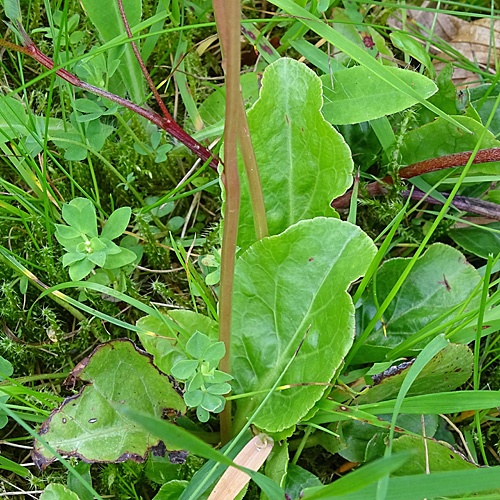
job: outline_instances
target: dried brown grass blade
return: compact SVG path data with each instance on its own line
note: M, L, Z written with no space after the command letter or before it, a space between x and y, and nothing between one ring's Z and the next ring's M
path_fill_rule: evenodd
M265 434L261 434L252 438L235 458L234 461L237 464L252 470L257 471L263 464L269 455L273 447L274 442L270 437ZM230 466L224 473L210 494L208 500L233 500L250 480L250 476L243 472Z

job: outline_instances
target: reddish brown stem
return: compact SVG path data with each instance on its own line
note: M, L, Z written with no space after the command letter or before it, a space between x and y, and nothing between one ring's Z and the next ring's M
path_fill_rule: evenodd
M153 111L148 110L116 95L82 81L76 76L64 69L60 68L56 70L56 75L60 77L72 85L83 89L110 100L127 108L150 121L177 139L189 149L204 162L210 161L209 165L213 170L217 172L218 161L214 157L210 151L205 148L179 126L172 118L164 117ZM0 38L0 46L4 46L9 49L21 52L32 57L46 68L50 69L54 69L54 61L47 56L38 49L19 23L18 27L23 37L24 48Z
M120 12L127 36L131 39L131 44L133 51L140 66L142 72L158 104L165 118L173 121L173 120L169 112L161 98L157 89L153 82L149 73L145 65L136 43L133 39L133 36L127 19L122 0L117 0Z
M438 171L444 169L458 167L466 165L473 152L462 152L422 161L403 168L399 170L398 175L401 179L406 179L432 172ZM500 148L483 149L478 151L472 162L474 164L500 161ZM387 176L379 181L370 183L365 186L366 191L372 196L377 196L385 194L386 190L382 185L393 184L393 180L391 176ZM348 208L352 195L352 190L332 201L331 206L336 209Z

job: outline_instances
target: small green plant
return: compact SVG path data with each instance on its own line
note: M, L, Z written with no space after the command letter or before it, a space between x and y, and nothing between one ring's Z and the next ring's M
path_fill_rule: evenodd
M69 203L64 205L62 211L62 217L68 225L56 224L56 237L59 243L64 247L63 266L69 268L69 274L72 280L77 281L83 280L97 267L103 269L113 282L115 277L111 271L128 265L135 261L138 256L131 250L117 245L112 241L123 234L129 223L131 215L131 207L123 207L113 212L106 223L100 235L98 235L96 214L93 205L87 198L75 198Z
M196 415L201 422L207 422L211 413L221 413L225 406L225 399L223 395L231 391L231 387L227 382L233 379L231 375L217 370L218 364L225 354L225 347L223 342L214 342L205 334L197 332L186 342L186 350L191 359L179 360L172 368L171 372L176 379L185 381L184 401L188 407L196 408Z

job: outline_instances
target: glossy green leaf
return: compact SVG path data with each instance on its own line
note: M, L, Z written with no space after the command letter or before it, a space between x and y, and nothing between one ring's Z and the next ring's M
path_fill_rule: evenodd
M456 451L447 443L436 441L428 438L425 443L423 439L407 435L396 439L393 443L393 450L395 453L414 450L415 454L413 459L394 472L394 475L401 476L426 473L426 462L428 459L428 466L431 473L446 471L476 469L478 466L466 460L464 456Z
M456 344L450 344L431 359L422 370L409 389L408 395L413 395L451 391L463 385L471 376L473 365L473 356L471 351L466 345ZM406 362L401 370L396 366L392 367L384 372L380 381L362 392L355 400L357 404L370 403L395 398L410 368Z
M500 251L500 232L494 232L487 229L491 229L500 231L500 222L494 222L481 227L469 227L457 229L451 229L449 232L449 236L460 246L466 250L482 258L487 259L490 253L495 257Z
M290 461L288 447L288 440L284 440L280 442L276 442L265 464L265 475L275 481L280 487L284 488L286 479L287 472ZM263 496L260 500L268 500L267 496Z
M393 44L404 52L420 62L427 68L430 74L431 78L436 79L436 73L429 54L422 44L417 40L405 32L394 32L389 35Z
M354 329L352 300L345 289L365 272L376 252L372 242L358 227L334 218L318 218L300 222L278 236L264 239L254 244L236 261L232 319L232 373L235 378L234 393L269 390L283 371L308 331L298 354L282 380L282 384L298 384L310 382L329 382L352 344ZM253 422L257 427L276 432L292 426L311 409L324 392L325 387L316 385L296 387L273 394ZM236 428L240 427L261 402L264 396L259 395L237 401Z
M283 58L268 66L264 74L260 97L248 114L248 120L262 184L270 235L278 234L298 221L319 216L337 216L330 206L331 201L345 192L352 182L353 164L349 149L343 138L323 117L320 111L322 104L320 79L306 66L292 59ZM240 247L245 248L256 240L251 204L246 177L242 172L242 196L238 237ZM239 168L243 171L242 161Z
M108 42L118 36L125 33L124 24L119 12L118 3L114 1L104 2L101 0L82 0L82 4L91 21L97 29L104 42ZM120 57L120 49L115 49L113 53L114 58L120 58L119 72L125 84L126 89L132 97L132 101L139 104L144 100L143 83L143 76L130 44L125 41L125 49ZM123 0L125 12L131 29L140 22L142 14L142 0Z
M101 233L101 237L108 238L110 241L122 235L126 229L129 223L131 215L131 207L123 207L116 210L111 214L104 227Z
M39 500L79 500L79 498L76 493L75 493L65 486L61 484L51 483L46 487L41 496Z
M470 265L459 251L449 246L439 243L431 246L418 260L409 275L384 314L383 323L379 321L358 354L358 359L381 361L385 354L381 350L378 354L369 347L395 347L433 320L441 316L452 307L467 299L480 279L478 272ZM374 296L374 285L379 305L383 302L407 265L410 259L398 258L386 261L377 272L375 279L362 296L362 306L358 311L358 332L362 332L375 313L377 308ZM470 307L476 303L474 298ZM417 347L423 347L421 342Z
M140 408L143 412L160 417L165 409L183 413L186 409L182 398L174 389L169 379L154 366L150 357L140 352L130 340L117 340L98 346L91 355L78 364L68 377L68 383L74 385L79 379L87 383L76 396L65 400L59 409L54 410L42 426L40 432L48 443L62 454L76 457L91 462L107 461L112 462L119 462L131 459L141 462L146 458L151 447L158 445L159 439L135 424L121 413L118 408ZM34 447L34 458L38 465L45 467L54 461L54 457L38 440ZM172 449L167 441L167 448Z
M150 316L145 316L137 321L137 326L151 333L138 333L140 339L145 349L154 356L154 363L165 373L170 373L173 365L179 360L188 359L182 346L196 331L204 332L212 341L217 341L218 337L218 326L216 322L208 317L193 311L185 310L169 311L169 316L180 326L181 332L181 342L178 342L175 338L174 332L161 319Z
M362 66L355 67L333 73L331 77L325 74L321 79L323 84L324 100L322 111L326 120L336 125L359 123L402 111L418 102L415 97L405 94L377 76L370 70ZM386 70L418 91L423 97L428 98L437 91L436 85L428 78L416 72L395 68L387 67ZM333 78L333 90L331 86Z

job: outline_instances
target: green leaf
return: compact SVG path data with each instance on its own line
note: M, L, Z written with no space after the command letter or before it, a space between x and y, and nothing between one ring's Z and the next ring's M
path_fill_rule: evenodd
M282 380L282 385L312 382L328 384L352 344L354 329L352 298L346 293L347 286L365 273L375 253L375 247L369 238L355 225L332 218L318 218L299 222L280 235L258 241L236 261L232 319L232 370L235 378L234 393L269 390L280 375L308 331L300 351ZM274 432L291 427L311 409L324 392L324 385L294 387L272 395L267 405L260 412L253 423L258 427ZM239 400L236 417L237 429L241 426L261 402L264 395Z
M498 83L494 89L490 89L491 84L485 84L469 89L471 103L477 110L483 122L486 123L494 109L496 99L500 91L500 86ZM497 137L500 132L500 111L497 107L494 112L493 120L490 124L489 130ZM489 92L488 96L484 98L486 92ZM479 108L479 103L482 106Z
M321 486L321 482L317 476L297 465L292 464L288 468L285 485L285 492L293 499L299 499L304 489Z
M76 493L75 493L65 486L61 484L51 483L45 489L43 493L40 498L40 500L79 500L79 498Z
M131 207L123 207L114 211L110 216L103 229L101 233L101 237L108 238L110 241L122 235L126 229L129 223L131 215Z
M159 439L131 422L120 410L130 408L140 408L149 415L160 417L166 407L183 413L186 409L182 398L174 389L166 376L159 372L149 357L141 353L130 340L117 340L98 346L90 356L78 364L70 374L68 380L73 386L78 379L88 383L76 396L65 400L42 425L41 431L45 440L62 454L75 457L88 461L101 461L120 462L130 459L141 462L146 458L150 448L158 444ZM37 440L33 451L35 462L44 468L56 459ZM176 449L166 441L167 449Z
M62 224L55 224L56 233L56 238L60 237L64 240L69 240L78 239L78 243L82 241L82 233L78 230L71 226L66 225Z
M74 108L79 111L85 113L90 113L97 114L99 117L105 110L101 106L94 101L90 99L84 98L74 100Z
M136 260L136 254L132 251L126 248L119 247L119 252L111 255L107 254L107 257L105 263L102 267L105 269L116 269L130 264Z
M186 350L193 358L197 359L201 359L204 352L211 344L211 342L208 336L200 332L195 332L190 338L186 344Z
M19 3L19 0L4 0L4 4L5 14L11 21L20 20L21 20L21 11Z
M470 227L450 230L449 235L456 243L466 250L482 258L487 259L490 253L496 256L500 250L500 233L488 230L489 228L500 232L500 222L496 222L487 224L482 227Z
M85 258L87 254L86 253L76 252L69 252L71 253L66 253L63 257L62 261L63 263L63 267L69 266L70 265L76 262L78 262Z
M165 373L170 373L173 365L179 360L187 358L181 343L177 341L171 329L161 319L150 316L144 316L137 321L137 326L141 328L146 332L149 330L152 333L143 333L139 332L138 334L145 349L154 356L154 363ZM185 310L169 311L169 316L178 324L183 332L180 338L185 341L197 331L204 332L214 343L218 338L218 326L216 322L208 317L193 311Z
M68 477L68 483L67 481L68 488L77 494L80 500L94 500L93 494L78 480L76 476L70 474ZM75 470L92 487L92 477L90 471L91 465L84 462L79 462L74 468Z
M86 258L70 265L69 270L69 275L73 281L80 281L86 277L94 268L95 264Z
M80 198L75 198L68 204L64 204L62 210L62 215L67 224L81 233L85 234L89 237L97 237L97 220L94 207L90 199L78 197Z
M99 267L103 266L105 262L107 257L106 252L101 250L102 251L97 251L90 253L87 255L87 259L94 264Z
M14 369L12 364L8 360L1 356L0 357L0 381L5 379L7 377L11 377L14 372Z
M181 360L176 363L172 368L171 373L174 377L180 380L186 380L194 375L199 364L198 360Z
M388 71L388 67L383 65L364 49L358 46L341 33L338 29L334 29L326 23L314 16L291 0L270 0L275 5L284 9L287 13L297 17L300 22L335 46L339 50L343 52L349 57L371 70L374 75L376 75L392 85L402 92L416 99L423 105L448 121L455 126L463 128L454 118L447 115L430 103L426 101L422 95L393 74ZM465 131L471 133L467 129Z
M153 498L153 500L178 500L180 496L185 489L188 484L188 481L182 480L171 480L163 485L158 492Z
M437 118L432 122L410 131L406 134L400 150L403 165L409 165L421 161L458 152L472 151L475 147L484 130L484 126L472 118L461 116L454 116L456 120L474 132L474 136L466 133L441 118ZM469 174L480 172L490 174L496 174L500 173L499 162L492 162L484 165L473 165L469 171ZM481 143L480 148L487 148L500 147L500 143L491 132L487 131ZM424 179L432 185L450 172L444 171L424 175ZM460 173L461 169L456 169L456 173Z
M218 408L222 407L221 410L224 406L225 400L223 397L206 392L204 393L201 405L203 408L210 412L215 412Z
M358 123L379 118L391 114L399 112L419 102L414 96L407 95L377 76L370 70L362 66L358 66L333 73L331 77L325 74L321 79L323 84L324 100L322 111L326 120L333 124L338 125ZM414 88L425 98L432 96L437 90L436 85L428 78L416 72L396 68L386 67L385 70ZM333 89L330 87L333 78Z
M449 246L439 243L431 246L418 260L404 283L387 309L383 317L384 323L379 322L358 353L356 360L381 361L385 355L385 350L373 348L380 347L392 348L398 345L432 321L467 299L480 279L478 272L470 265L459 251ZM397 258L386 261L377 272L375 280L377 300L379 304L383 302L408 264L409 259ZM363 307L357 311L358 332L361 333L376 312L377 307L374 297L374 286L373 281L362 296ZM416 348L421 348L427 341L417 344ZM444 321L455 315L453 311ZM473 299L470 308L478 301Z
M203 359L209 363L212 368L218 365L220 360L224 357L226 351L225 346L223 342L218 342L211 345L204 351L203 355Z
M263 79L260 98L248 113L248 120L262 184L270 236L278 234L296 222L318 216L337 216L330 206L331 200L343 194L352 182L353 164L349 149L343 138L322 116L320 110L322 104L320 79L306 66L292 59L282 58L266 68ZM256 240L252 211L246 176L241 174L242 190L240 220L238 235L240 247L245 248ZM239 169L243 170L242 161Z
M419 41L404 32L394 32L389 35L393 44L404 52L420 62L427 68L430 74L431 78L436 79L436 73L429 54Z
M1 469L13 472L23 477L30 477L31 475L30 471L27 468L20 465L13 461L12 461L1 455L0 456L0 469ZM4 415L0 415L0 418ZM0 429L2 427L0 423ZM7 420L7 417L4 418Z
M456 344L450 344L433 357L424 367L409 389L408 395L413 395L451 391L463 385L471 377L473 365L473 354L466 345ZM376 384L362 392L355 400L357 404L371 403L394 398L398 395L399 390L410 368L409 363L403 363L404 369L398 369L398 366L392 367L381 374L383 376Z
M476 469L478 466L466 460L464 456L456 451L452 446L447 443L428 439L424 442L422 438L407 435L396 439L393 443L393 450L395 453L407 451L414 451L414 457L394 473L394 475L401 476L419 474L425 474L427 463L429 469L432 473L446 471Z
M197 407L202 401L204 394L201 390L195 390L191 391L186 391L184 395L184 399L185 403L188 407Z
M102 0L82 0L82 4L90 19L99 32L104 42L108 42L120 35L124 35L126 37L123 22L119 10L117 2L102 2ZM143 85L143 76L130 44L124 41L125 49L120 59L119 71L125 85L126 89L136 104L142 103L144 98ZM123 2L126 15L129 23L132 30L140 21L142 14L142 4L141 0L124 0ZM114 49L113 53L115 59L119 57L120 49Z

